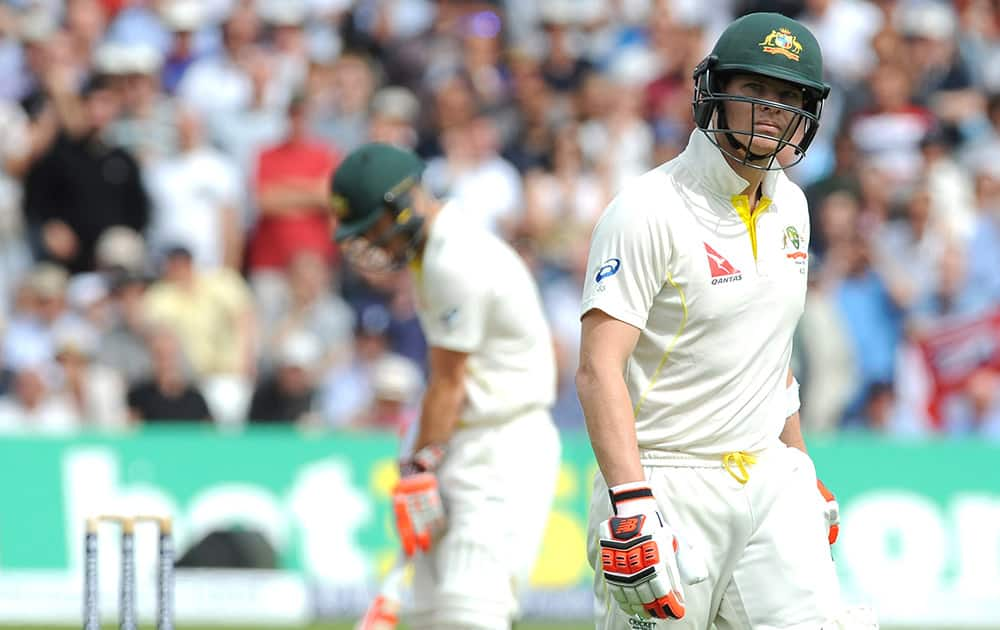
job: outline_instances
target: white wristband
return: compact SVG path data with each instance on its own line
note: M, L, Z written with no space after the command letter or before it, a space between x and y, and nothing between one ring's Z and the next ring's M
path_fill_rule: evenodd
M628 516L658 512L658 505L647 481L631 482L616 485L609 488L609 495L613 511L616 516Z
M798 381L793 377L792 384L786 388L785 412L784 417L787 418L799 411L801 405L800 401L799 392L800 387Z

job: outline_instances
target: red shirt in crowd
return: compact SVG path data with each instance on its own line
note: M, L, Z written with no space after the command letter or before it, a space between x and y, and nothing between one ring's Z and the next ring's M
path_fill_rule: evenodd
M276 214L261 214L249 243L248 266L250 271L275 268L283 270L295 253L305 250L314 251L322 255L328 262L332 262L334 250L332 240L330 216L325 206L287 208ZM258 195L269 186L303 184L307 186L326 186L333 171L341 158L326 145L308 140L292 140L265 150L259 155L255 183Z

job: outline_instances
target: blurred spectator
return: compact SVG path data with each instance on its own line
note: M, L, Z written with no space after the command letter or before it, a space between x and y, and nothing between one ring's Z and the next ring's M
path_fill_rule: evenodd
M95 362L98 339L97 333L87 326L69 325L60 327L55 333L56 359L60 367L64 391L71 402L82 425L107 429L123 429L127 423L125 383L119 374L111 368Z
M993 370L983 368L975 372L968 382L963 392L950 398L945 405L946 431L951 435L965 437L975 436L993 440L1000 440L1000 374Z
M21 209L22 193L21 180L30 165L32 142L31 133L27 117L16 103L0 99L0 305L0 313L5 312L14 291L16 280L24 274L30 266L31 260Z
M805 11L798 17L816 36L824 52L824 68L829 74L832 80L841 85L850 85L863 78L873 67L876 60L871 41L884 24L884 16L874 4L866 0L805 0Z
M499 234L510 234L523 213L522 186L520 176L512 165L499 155L499 140L494 122L485 112L480 112L467 123L453 126L445 131L442 137L444 156L429 160L424 175L424 184L437 198L447 199L463 207L467 213L486 228Z
M936 221L931 209L932 199L927 188L920 186L911 191L905 205L903 217L882 224L875 233L872 245L874 264L894 299L901 307L906 308L923 297L920 293L928 284L928 279L932 277L950 238L946 230Z
M984 314L995 305L991 295L981 287L971 283L966 267L967 260L965 253L955 244L949 244L936 259L937 266L921 279L921 283L924 288L915 302L908 315L913 324L921 328L926 328L941 320L972 317Z
M304 95L298 95L288 108L288 134L282 143L263 151L257 162L255 186L259 216L248 246L248 266L252 282L260 271L274 276L288 265L294 253L304 250L314 251L329 262L332 258L331 220L327 208L329 178L340 158L339 154L313 139L308 130L310 112L309 103Z
M925 182L930 198L930 208L932 216L932 222L951 237L963 237L971 232L974 209L974 195L972 178L969 172L961 167L954 157L953 142L951 135L942 126L935 126L929 131L920 144L924 168L921 180Z
M373 61L360 52L347 51L338 58L333 66L330 84L316 87L316 105L318 114L311 122L311 131L319 138L346 154L367 141L369 122L369 106L377 84Z
M112 226L125 225L141 232L145 228L149 214L149 203L135 159L122 149L110 147L101 140L101 135L116 114L118 105L106 77L98 76L91 79L83 91L83 104L86 115L83 133L77 137L64 128L52 148L29 170L25 187L25 212L36 243L38 254L67 266L72 272L93 270L95 266L95 245L101 234Z
M145 315L143 306L146 287L146 278L126 270L110 274L110 302L112 322L108 330L102 334L98 344L97 357L98 362L111 368L121 375L129 386L149 378L152 373L152 360L146 339Z
M150 324L164 326L174 331L197 376L201 378L214 375L237 375L247 377L254 372L255 318L248 289L242 278L230 270L223 268L202 271L195 267L190 249L182 245L174 245L165 250L161 278L150 287L143 298L145 316Z
M413 149L417 143L417 125L420 115L420 104L415 95L406 88L395 86L389 86L378 91L373 98L369 123L368 141L386 143Z
M872 160L890 178L882 186L891 190L914 184L922 168L922 157L919 149L920 143L934 124L933 114L926 108L915 103L912 98L912 81L905 67L883 63L875 69L867 82L871 97L871 106L854 117L848 129L851 139L865 158Z
M420 370L413 362L398 355L387 355L377 360L372 366L372 399L370 405L352 424L357 427L391 432L401 435L419 415L418 398L423 386L423 378Z
M130 418L134 422L179 421L208 422L213 420L206 401L184 369L181 344L175 335L166 328L161 327L150 330L148 338L148 346L152 361L153 370L150 379L133 385L128 391L127 398Z
M258 11L264 22L266 34L270 40L275 67L275 75L279 84L276 89L279 93L289 95L302 91L305 82L309 64L309 55L305 30L305 25L308 15L307 0L257 0Z
M281 341L276 355L274 374L259 380L254 392L247 419L252 423L277 423L281 422L317 425L319 417L314 407L315 383L321 357L319 348L320 340L312 334L300 331L295 331L286 335Z
M1000 152L982 155L984 159L975 168L975 214L973 220L973 227L964 241L964 248L967 258L966 262L969 278L969 284L985 294L996 305L1000 305L1000 274L995 273L1000 267Z
M902 307L893 297L884 279L871 265L871 245L859 234L855 239L844 244L841 251L832 251L830 257L840 257L844 265L843 275L832 288L841 319L844 323L857 361L858 387L847 410L848 416L856 416L864 402L864 396L873 382L893 382L896 353L902 337Z
M80 419L68 397L53 390L49 382L53 379L51 367L44 364L23 364L16 369L12 390L9 394L0 398L0 433L24 433L63 434L73 432L78 428Z
M177 87L177 94L183 103L206 116L224 116L247 107L252 102L253 86L248 66L253 62L258 51L256 41L260 32L260 21L252 0L234 0L222 27L222 50L215 55L198 59L187 68ZM268 85L265 101L271 106L282 107L287 101L289 95L281 93L281 86L275 81Z
M238 270L242 263L245 212L242 205L241 179L238 169L231 159L205 142L201 122L193 111L179 110L176 116L176 128L179 140L179 153L149 168L146 179L153 204L153 212L149 233L149 241L154 250L161 250L168 244L183 241L191 247L195 263L200 269L212 269L222 266Z
M204 24L206 17L204 8L199 0L167 0L160 3L160 14L164 25L170 32L170 41L166 48L163 68L160 76L164 90L171 95L175 93L182 78L187 70L199 57L195 35Z
M50 263L39 263L25 281L23 293L17 301L18 308L13 313L5 329L3 347L3 362L14 367L24 364L34 365L52 360L55 353L53 332L58 325L77 319L67 308L66 299L68 276L64 269Z
M353 339L354 313L345 301L331 289L331 279L328 267L323 259L315 253L307 250L295 255L291 260L285 273L283 289L273 302L258 304L263 334L262 363L265 373L272 366L289 336L303 332L311 334L315 341L318 354L319 367L328 367L350 356L350 347Z
M132 44L104 44L96 53L97 71L107 76L111 87L115 91L120 106L117 117L104 132L103 137L110 145L125 149L146 168L173 154L177 147L176 116L174 102L162 92L159 77L163 61L161 53L148 44L136 43Z
M133 273L141 273L146 270L147 262L147 251L145 241L141 235L133 229L125 226L114 226L104 231L98 239L95 248L95 259L97 270L101 272L112 272L127 271Z

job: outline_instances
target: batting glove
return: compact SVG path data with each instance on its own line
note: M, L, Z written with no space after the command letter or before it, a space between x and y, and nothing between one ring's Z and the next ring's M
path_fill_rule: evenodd
M839 506L834 496L820 480L816 480L819 491L826 502L825 505L824 515L827 523L829 544L833 545L836 541L839 534Z
M445 526L445 513L439 491L436 475L425 472L415 474L401 478L394 488L392 494L392 499L397 528L404 554L410 558L417 550L428 551Z
M681 547L677 538L661 516L651 490L646 482L634 482L613 487L609 491L615 516L601 523L599 531L603 575L609 591L623 611L628 614L665 619L680 619L684 617L685 607L682 583L694 584L707 578L707 568L688 546L684 548L684 560L677 554Z

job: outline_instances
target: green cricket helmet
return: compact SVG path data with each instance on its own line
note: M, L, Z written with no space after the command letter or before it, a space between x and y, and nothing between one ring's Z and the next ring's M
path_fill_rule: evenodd
M344 252L352 263L366 268L395 267L411 259L422 236L423 217L413 212L411 191L419 184L424 167L423 161L411 151L387 144L369 143L351 152L332 175L330 206L339 223L333 238L344 245ZM407 251L403 260L385 261L384 247L398 234L408 237ZM392 227L371 239L366 234L387 213L393 220Z
M695 89L692 104L697 127L724 152L748 165L769 170L791 166L803 158L818 129L824 99L828 96L831 87L823 81L822 57L819 43L807 28L795 20L776 13L752 13L735 20L722 32L711 53L694 70ZM760 105L791 112L795 115L782 137L770 136L750 130L729 128L723 104L728 101L752 103L754 115ZM773 101L722 92L726 81L732 74L755 74L788 82L802 89L802 107L797 107ZM775 150L765 155L752 154L749 150L755 135L778 141ZM796 162L776 166L775 155L787 146L794 147ZM793 141L794 133L804 124L801 140ZM753 164L764 160L768 160L765 165Z

